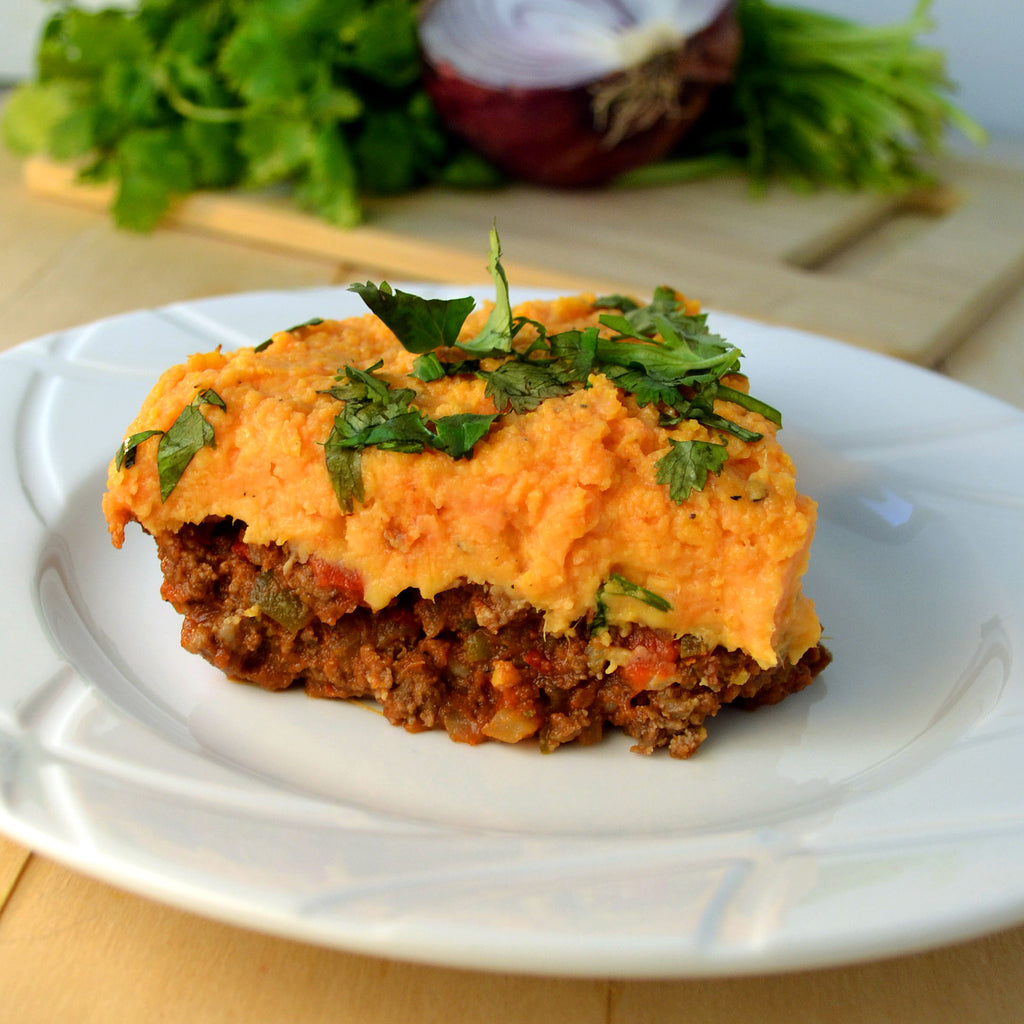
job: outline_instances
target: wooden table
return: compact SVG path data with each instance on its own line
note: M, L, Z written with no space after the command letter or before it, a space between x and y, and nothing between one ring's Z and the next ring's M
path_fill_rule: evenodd
M112 888L0 838L0 1020L15 1022L85 1021L290 1022L528 1022L733 1022L881 1022L1018 1022L1024 1005L1024 927L927 953L853 966L763 977L673 981L510 977L408 964L309 946L206 920ZM120 233L89 204L55 202L26 188L21 167L5 153L0 159L0 347L124 310L213 294L377 278L389 262L399 278L461 275L464 264L422 259L460 241L486 200L473 197L464 220L430 220L433 208L450 218L460 199L415 197L375 211L382 226L347 241L336 234L304 247L268 228L226 229L197 207L149 238ZM997 178L1005 199L970 230L993 230L1006 242L966 306L957 295L940 330L923 337L913 304L934 289L938 303L972 268L948 263L927 273L928 250L897 224L851 259L787 236L785 266L778 272L735 237L726 238L699 266L747 268L750 280L733 280L714 300L735 309L755 289L781 319L800 322L876 288L891 316L907 315L903 336L917 338L918 356L953 376L1024 407L1024 260L1015 255L1012 192L1016 172L998 168L971 179L980 194ZM917 292L903 304L878 271L904 246L916 247ZM530 212L552 205L551 197L516 191L494 199L504 223L528 235ZM518 282L562 284L572 273L551 237ZM794 214L771 205L750 213L752 244L770 247ZM649 230L627 213L644 198L621 194L601 199L614 212L621 243L633 222L638 233ZM845 199L840 210L844 239L853 237L855 221L879 221L869 202ZM796 283L823 297L813 312L792 288ZM704 223L693 231L715 234L714 210L701 209ZM562 244L590 245L584 230ZM593 276L616 276L612 259ZM813 276L828 262L823 288ZM1024 213L1024 176L1020 176L1020 208Z

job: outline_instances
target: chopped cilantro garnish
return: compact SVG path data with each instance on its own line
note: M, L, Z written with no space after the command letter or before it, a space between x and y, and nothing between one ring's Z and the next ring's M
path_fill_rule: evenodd
M363 501L365 497L361 472L361 454L358 449L342 446L333 432L325 443L325 462L334 493L343 512L347 514L353 512L355 503Z
M185 406L167 432L156 429L149 429L135 433L126 438L115 454L114 462L117 469L134 467L138 446L150 437L159 436L156 460L162 502L166 501L176 486L195 454L203 447L215 447L214 429L200 411L203 405L211 405L224 409L226 404L213 389L204 389L196 394L191 403Z
M359 294L368 307L395 335L408 351L421 354L430 352L439 347L449 347L455 344L465 319L475 306L473 298L468 296L454 299L426 299L400 289L393 289L385 282L378 286L368 282L364 284L352 284L348 289Z
M119 447L115 455L115 468L119 470L123 468L130 468L134 465L138 446L147 439L153 436L162 435L162 430L150 429L133 434L126 438Z
M479 370L478 376L486 382L485 396L491 399L499 412L505 412L510 408L517 413L524 413L537 408L544 399L566 395L574 389L555 361L509 360L490 371Z
M546 400L590 387L590 377L600 372L642 406L657 406L661 426L668 428L690 419L714 431L754 443L763 436L715 411L715 400L729 402L781 426L778 410L721 380L739 370L741 351L707 329L705 316L687 313L673 290L660 286L646 307L620 294L597 299L601 326L549 334L545 324L512 314L497 230L491 228L488 265L496 290L496 302L481 332L469 340L458 340L475 301L470 297L447 300L425 299L381 283L350 286L416 357L410 377L427 383L454 374L474 374L485 382L485 395L496 408L494 414L458 413L429 420L415 404L416 390L394 386L376 373L384 366L382 360L365 369L345 366L326 393L343 404L324 443L326 469L339 505L346 514L365 498L360 454L367 448L415 454L431 449L455 459L470 458L501 415L530 413ZM200 391L167 431L147 430L128 436L114 455L117 468L133 466L138 445L158 434L157 464L162 501L169 496L197 451L214 443L214 429L200 411L204 404L226 407L215 391ZM656 481L668 487L670 499L679 504L705 486L709 473L719 474L729 455L726 443L668 438L669 450L656 463ZM657 608L657 597L618 577L610 578L617 590L601 591L642 598ZM536 336L515 348L514 341L527 326ZM452 360L440 357L460 348L471 358ZM290 330L323 323L318 317Z
M433 447L444 452L454 459L466 458L470 457L477 442L487 435L498 415L463 413L441 417L433 423L437 433L431 443Z
M607 627L609 610L605 598L609 596L622 596L636 599L659 611L669 611L672 606L666 599L655 593L630 581L619 574L612 573L599 589L595 597L595 613L590 624L590 632L596 632Z
M712 430L754 443L763 436L715 411L715 400L725 400L781 426L781 415L772 406L722 382L727 375L739 373L741 351L707 328L707 315L687 312L675 290L661 285L646 306L623 294L597 298L600 326L549 334L544 324L512 314L497 229L490 229L488 266L496 291L495 304L482 330L474 338L458 340L473 305L473 299L429 300L384 285L352 285L371 309L386 323L406 349L417 354L411 376L426 383L454 374L473 373L485 382L485 396L493 402L497 415L530 413L544 401L590 386L590 376L600 372L642 406L657 406L661 425L669 428L691 419ZM410 406L416 394L408 389L393 391L375 377L357 394L350 384L331 389L331 395L354 405L339 416L328 443L332 450L371 446L411 452L429 446L457 457L469 457L476 442L486 436L495 417L476 423L470 433L461 428L461 443L450 443L448 428L428 422ZM670 439L670 451L657 462L657 481L667 485L671 499L679 503L705 485L709 472L719 473L728 455L724 444ZM473 358L452 361L441 359L438 349L461 349ZM331 479L353 478L359 466L350 461ZM530 343L516 347L514 341L526 326L537 334ZM351 488L346 488L342 507L351 508ZM370 410L372 423L354 424ZM346 370L354 384L355 371Z
M460 343L460 347L475 354L498 354L511 352L513 323L506 273L501 263L501 250L500 241L496 228L492 227L489 236L488 269L496 290L495 303L481 332L473 339Z
M324 446L327 469L339 505L345 513L352 512L355 502L364 499L360 451L370 447L405 453L419 453L430 447L455 459L470 457L477 442L489 432L497 414L453 414L430 422L412 403L417 394L410 388L393 388L376 374L383 364L379 362L365 370L348 367L338 377L338 383L326 392L343 403Z
M656 482L668 485L670 498L678 504L686 500L693 489L702 490L710 472L719 473L727 460L728 454L726 445L697 440L681 441L669 438L670 449L656 464L657 471Z
M445 367L435 353L429 352L419 356L414 361L411 376L424 382L429 382L443 378L446 374Z
M157 452L157 466L160 484L161 500L166 501L196 453L203 447L213 447L215 443L213 428L200 411L202 405L209 404L224 409L226 404L212 389L205 389L197 394L190 404L185 407L168 430L161 436Z
M322 318L315 317L287 329L284 333L291 333L310 326L318 326L324 322ZM261 353L271 346L274 340L273 336L268 338L254 347L254 353Z

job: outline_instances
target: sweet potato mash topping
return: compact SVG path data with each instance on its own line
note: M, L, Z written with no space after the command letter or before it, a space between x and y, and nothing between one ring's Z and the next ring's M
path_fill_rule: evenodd
M374 314L346 320L316 322L276 334L267 346L195 355L163 374L127 432L129 443L111 467L103 508L116 547L131 520L158 537L215 517L243 522L247 545L281 545L297 562L331 566L361 586L361 601L377 611L411 588L428 599L467 582L542 612L547 633L563 636L587 627L598 612L606 625L640 624L712 648L747 651L762 668L797 659L820 639L820 627L813 606L800 590L815 524L815 503L797 492L793 464L776 440L776 424L747 399L743 377L725 376L720 394L704 421L664 415L664 405L597 372L519 412L486 374L501 362L479 352L480 364L436 379ZM425 442L354 445L358 423L338 422L358 386L344 369L372 373L397 415L411 409L428 428ZM592 294L523 304L512 313L525 324L515 344L528 345L538 323L551 334L592 329L587 339L612 335ZM333 450L342 466L357 473L358 488L345 509L325 454ZM162 480L158 452L168 433L178 448L178 471L172 487ZM441 420L454 431L468 424L477 435L445 448L433 433ZM474 338L492 319L490 307L471 312L458 337ZM711 453L714 462L693 465L695 452ZM733 433L715 425L716 416L739 429ZM415 397L402 406L402 389L411 389ZM175 426L188 408L186 427Z

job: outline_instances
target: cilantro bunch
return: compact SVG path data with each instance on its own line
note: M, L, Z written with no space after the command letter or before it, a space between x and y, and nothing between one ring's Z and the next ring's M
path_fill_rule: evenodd
M818 11L757 0L738 0L736 8L742 43L733 83L716 93L695 131L687 135L673 157L622 175L622 184L642 185L687 180L715 173L741 171L758 187L778 178L800 189L829 188L893 191L930 180L921 158L941 151L951 127L976 145L985 142L985 131L954 104L944 54L918 40L935 26L930 15L933 0L918 0L905 20L881 25L867 25Z
M418 41L416 0L138 0L134 9L95 10L64 1L47 24L37 50L37 78L13 91L0 126L5 144L17 154L39 153L80 164L83 180L117 182L112 218L123 227L146 231L156 225L175 198L198 190L288 185L297 204L342 227L360 222L365 194L403 192L429 182L471 187L499 183L499 173L443 127L423 85ZM759 184L778 176L802 187L898 189L926 178L918 157L939 150L950 126L979 143L984 132L952 104L943 55L917 41L931 27L930 0L919 0L909 18L891 25L871 26L765 0L736 0L742 47L733 84L722 88L674 156L621 175L621 184L672 182L737 170Z
M119 226L139 230L152 229L176 198L200 189L255 188L288 183L298 204L342 227L360 221L362 195L403 191L428 182L483 183L494 179L487 165L467 153L442 128L421 85L414 0L141 0L134 9L91 10L64 3L46 24L38 49L36 80L16 88L5 110L2 139L17 154L42 153L58 160L83 162L83 179L118 183L112 214Z

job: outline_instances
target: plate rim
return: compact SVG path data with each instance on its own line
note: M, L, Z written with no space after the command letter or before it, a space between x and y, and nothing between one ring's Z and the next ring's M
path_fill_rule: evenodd
M884 941L878 935L842 950L819 948L758 950L724 959L711 955L703 960L689 947L681 960L673 960L673 951L662 944L661 956L637 942L623 964L620 950L600 947L569 951L552 965L549 950L519 948L502 964L477 936L450 937L447 950L426 951L416 936L340 934L337 925L315 927L309 922L233 900L218 900L180 878L169 879L138 865L105 859L17 817L0 798L0 827L17 841L79 871L130 891L230 923L241 924L282 936L358 952L426 963L482 969L511 969L530 974L585 975L605 971L612 974L617 961L630 977L684 977L740 975L831 965L914 951L983 934L1024 920L1024 889L1000 907L980 906L974 912L946 922L939 936L932 921L893 930ZM126 312L33 339L0 353L0 365L48 348L56 339L73 336L137 314L187 309L218 302L245 303L257 298L345 292L344 284L297 289L240 292ZM1024 413L1000 399L902 360L808 332L708 309L710 315L836 346L857 359L878 360L937 380L1024 422ZM406 286L433 293L482 295L486 286L418 283ZM552 289L516 288L512 296L535 297L560 294Z

